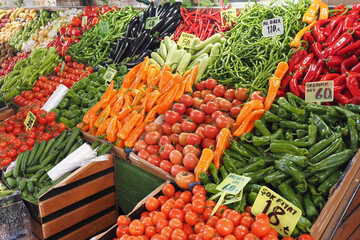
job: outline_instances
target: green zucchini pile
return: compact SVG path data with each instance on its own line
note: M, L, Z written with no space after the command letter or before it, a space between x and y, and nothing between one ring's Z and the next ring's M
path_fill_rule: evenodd
M12 189L21 191L23 199L37 204L37 199L43 194L70 174L70 173L55 181L51 180L47 173L49 171L70 154L82 145L84 141L80 136L80 128L77 128L72 132L65 130L59 137L51 139L47 143L44 139L41 143L37 142L31 151L28 150L19 154L16 160L15 168L5 174L4 179L7 185ZM98 156L107 154L113 145L105 143L102 144L98 141L92 144L91 147L94 148L98 147L96 151Z
M301 232L308 232L324 206L328 197L331 187L335 185L342 176L345 169L349 162L354 156L359 147L360 111L360 106L350 104L343 106L327 106L308 103L291 93L287 93L286 97L281 97L275 101L270 110L265 113L262 118L254 123L255 127L252 132L243 134L241 138L231 144L231 148L225 151L222 159L223 163L218 172L215 168L209 168L210 176L204 173L200 174L200 179L207 191L213 194L218 194L216 187L229 173L233 173L252 178L245 188L242 200L235 205L236 209L242 212L246 206L253 204L261 187L265 185L273 190L295 205L302 211L302 215L293 233L295 237Z

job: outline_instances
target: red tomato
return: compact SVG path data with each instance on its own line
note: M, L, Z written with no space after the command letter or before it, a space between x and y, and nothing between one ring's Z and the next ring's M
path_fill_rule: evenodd
M250 99L251 100L258 100L264 103L265 99L265 98L260 91L255 91L251 94Z
M215 100L216 96L215 95L210 93L211 94L207 94L204 98L204 103L206 104L210 102L213 102Z
M229 89L227 90L226 90L224 94L224 98L228 100L229 101L231 101L235 99L235 89Z
M170 135L169 139L170 139L172 144L175 145L179 143L179 134L176 134L174 133Z
M180 99L180 103L182 103L187 107L193 106L192 105L194 100L193 99L191 96L184 94Z
M145 133L149 133L151 132L158 131L160 130L160 126L154 122L152 122L148 124L145 126Z
M146 150L141 150L138 152L138 156L143 159L146 160L147 160L150 155Z
M169 159L170 152L174 150L174 146L170 144L166 143L160 148L160 154L159 152L160 157L162 157L164 159Z
M206 125L204 129L204 133L205 137L212 139L215 139L216 137L220 131L218 127L210 125Z
M196 124L194 122L184 121L181 123L181 127L182 131L186 132L190 132L191 133L195 131L196 129Z
M116 235L119 239L120 238L124 235L127 234L129 234L129 228L128 226L120 225L117 227L116 234Z
M197 157L194 153L189 153L185 155L183 159L183 164L189 171L193 171L197 165L199 161Z
M29 150L29 147L26 145L22 145L20 148L21 153L22 152L26 152L25 151Z
M187 236L185 232L181 229L176 229L172 232L171 236L171 240L186 240L187 238Z
M182 221L184 218L184 214L182 210L175 208L173 209L171 209L169 213L169 219L174 219L174 218L178 219Z
M206 114L213 114L214 112L219 110L220 109L220 105L218 103L211 101L210 101L206 103L206 106L204 110Z
M240 112L242 107L240 106L235 106L237 107L232 107L229 112L231 117L237 117L237 116Z
M245 226L246 228L250 229L254 220L252 217L248 216L243 216L241 219L240 224Z
M156 225L156 229L158 232L162 232L161 231L163 228L168 226L169 225L169 221L165 219L160 219L160 221L159 219L155 225Z
M193 133L189 133L187 139L187 143L188 145L192 145L196 147L200 146L201 142L201 137L198 135Z
M184 156L188 154L189 153L193 153L197 156L199 156L201 152L201 150L200 149L195 147L192 145L188 145L184 147L183 154Z
M30 147L31 147L35 144L35 140L31 138L28 138L26 141L26 145Z
M145 229L144 226L140 220L136 219L132 221L129 226L129 233L134 236L139 236L143 234Z
M160 149L158 145L148 145L146 149L149 153L149 154L153 155L158 154L159 150Z
M211 114L211 119L212 117L213 122L216 122L216 119L220 116L225 116L225 113L220 111L216 111Z
M162 228L160 232L161 232L161 234L165 236L166 236L169 240L173 231L173 228L169 226L165 226L167 227Z
M199 98L195 97L194 99L193 97L193 102L192 107L196 109L198 109L201 104L203 104L203 100Z
M205 118L205 114L202 112L198 110L193 110L190 114L190 118L193 122L198 123L198 124L203 122Z
M171 110L169 110L165 112L164 117L166 122L170 124L173 124L179 121L180 121L180 114L178 112Z
M216 126L218 129L227 128L228 126L229 130L232 126L230 118L226 117L222 115L218 117L217 117L216 122Z
M222 84L220 84L216 86L213 90L213 94L218 97L223 97L226 90L226 87Z
M184 114L186 110L186 106L182 103L174 103L172 107L172 109L181 115L183 115Z
M145 133L145 137L144 139L147 144L153 144L151 145L157 144L160 140L161 134L157 131L153 131L155 132L150 132L146 134Z
M216 231L213 227L209 226L205 226L202 232L203 234L203 239L205 240L209 240L213 239L216 235Z
M211 226L211 227L215 228L217 222L220 218L218 216L214 215L207 220L207 225Z
M159 165L160 168L169 173L170 173L171 169L171 168L173 165L170 161L166 160L162 160Z
M204 99L206 95L208 95L212 93L212 91L210 90L202 90L200 96L201 99Z
M179 187L184 188L182 189L187 189L189 188L189 184L195 181L195 176L194 174L187 171L182 171L178 173L177 173L175 177L175 180Z
M181 152L177 150L172 150L169 155L169 161L170 159L171 163L181 165L183 162L183 156Z
M185 217L185 221L188 225L193 226L194 226L197 222L198 217L196 213L192 212L186 212Z
M138 140L134 145L134 150L135 152L139 152L141 150L146 150L148 146L148 144L143 140Z
M236 88L235 94L235 98L242 102L247 100L249 96L248 97L248 92L249 90L245 88L238 88L237 90Z
M180 132L179 139L179 144L183 145L184 146L188 145L187 144L188 135L190 134L183 132L181 134Z
M159 167L161 160L161 158L160 158L155 155L149 155L147 159L147 161L148 161L152 164Z
M243 239L244 240L258 240L259 239L256 235L252 233L249 233L245 235Z
M232 107L232 103L229 101L223 98L224 99L221 99L220 103L219 101L220 109L221 109L225 111L229 111Z
M125 226L129 226L131 221L129 217L125 215L120 215L117 219L117 224L120 226L124 225Z
M301 234L298 238L298 240L313 240L313 237L309 234Z
M200 214L204 211L205 203L203 200L199 199L195 199L192 203L192 207L191 208L195 213L199 213Z
M248 227L247 229L244 225L240 225L238 226L234 229L234 230L233 234L235 235L237 239L243 239L245 235L247 235L249 232Z
M172 125L166 122L161 126L161 128L163 133L167 135L169 135L173 133L172 126ZM173 125L177 124L179 123L176 123Z
M261 213L257 215L256 214L255 221L262 220L264 220L270 223L270 219L269 219L268 215L264 214L265 213Z
M201 140L205 138L204 131L204 127L200 127L200 126L196 129L195 134L196 135L200 137L200 143L201 141Z
M149 238L150 238L156 234L156 228L153 226L147 226L145 229L145 235Z
M196 89L200 91L205 89L205 82L201 82L196 85Z
M172 166L170 171L171 175L175 177L179 172L183 171L187 171L187 169L183 166L176 164Z
M225 236L232 233L234 228L233 222L227 218L220 218L222 219L218 220L215 227L217 232L222 236Z
M217 84L217 81L214 79L208 79L204 81L205 85L205 89L206 88L211 90L214 89Z
M166 184L162 190L162 192L165 196L170 197L174 195L175 193L175 188L172 184L168 183L169 184Z
M270 222L269 222L265 220L261 219L252 223L251 229L253 233L260 237L261 237L267 234L271 228L270 226Z

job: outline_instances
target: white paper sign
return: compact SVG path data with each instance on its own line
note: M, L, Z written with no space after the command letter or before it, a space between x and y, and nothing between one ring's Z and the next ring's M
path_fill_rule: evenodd
M280 35L284 33L283 22L283 18L281 17L277 17L279 18L275 18L262 21L262 32L264 37L268 37L273 36Z

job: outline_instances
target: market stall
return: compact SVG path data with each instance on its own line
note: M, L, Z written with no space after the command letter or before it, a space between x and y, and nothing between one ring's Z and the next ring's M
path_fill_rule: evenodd
M70 9L18 8L0 10L0 165L1 169L0 192L0 238L53 239L212 239L310 240L315 239L357 239L360 235L358 216L360 164L359 147L360 133L360 23L358 3L330 5L320 0L301 0L294 2L276 1L246 4L240 9L222 0L217 8L210 5L192 9L188 3L182 2L156 4L148 2L145 8L129 6L89 6ZM16 230L9 231L12 222L6 220L9 215L16 224Z

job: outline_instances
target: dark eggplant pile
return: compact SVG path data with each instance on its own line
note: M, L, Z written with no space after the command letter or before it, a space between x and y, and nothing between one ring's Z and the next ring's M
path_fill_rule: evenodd
M180 23L182 19L180 8L182 2L176 2L172 4L168 2L155 8L153 1L151 2L148 8L138 17L133 18L128 25L125 37L121 37L114 48L109 54L107 64L116 64L122 62L128 67L132 67L143 61L143 60L159 47L160 41L166 36L170 36L175 30ZM152 18L157 16L160 20L150 29L146 29L146 22L148 18Z

